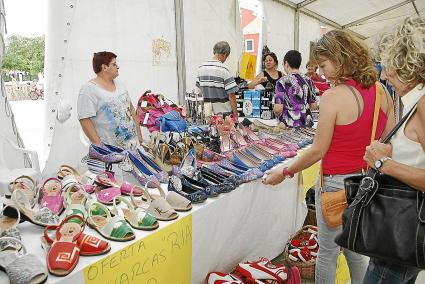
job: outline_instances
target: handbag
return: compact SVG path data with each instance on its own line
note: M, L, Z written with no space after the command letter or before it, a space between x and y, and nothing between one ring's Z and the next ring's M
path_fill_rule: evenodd
M339 245L360 254L381 259L404 266L411 266L425 269L425 193L419 191L400 181L371 168L366 176L360 177L349 177L344 180L346 190L347 200L350 204L343 214L343 228L341 233L336 237L335 242ZM383 141L383 143L388 143L392 137L416 109L416 103L412 108L399 122Z
M343 189L333 192L326 192L322 191L323 183L323 168L321 171L321 201L320 199L323 217L328 227L335 228L342 225L342 215L344 211L347 207L347 202L346 193ZM380 107L381 107L382 87L379 83L376 83L376 95L372 128L371 137L371 144L374 139L376 131L377 123ZM349 87L355 96L355 94L350 85Z
M173 131L174 132L181 132L187 130L187 122L181 117L179 112L172 110L159 117L157 121L159 123L160 131L163 132Z

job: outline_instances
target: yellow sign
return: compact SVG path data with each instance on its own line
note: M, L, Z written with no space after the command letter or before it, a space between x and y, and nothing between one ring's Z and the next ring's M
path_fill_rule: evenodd
M302 171L302 175L303 193L304 197L306 193L311 187L315 186L318 176L319 178L320 165L320 161L310 167Z
M335 283L338 284L343 284L347 283L350 279L349 269L345 258L343 254L344 253L340 253L337 262L336 279Z
M242 56L240 64L240 77L246 79L250 80L254 79L255 75L256 67L256 56L251 54L243 53Z
M121 250L109 255L84 269L84 273L85 283L108 284L130 284L134 283L153 284L170 284L168 283L183 284L190 283L191 276L192 256L192 216L191 214L174 223L142 239L136 241Z

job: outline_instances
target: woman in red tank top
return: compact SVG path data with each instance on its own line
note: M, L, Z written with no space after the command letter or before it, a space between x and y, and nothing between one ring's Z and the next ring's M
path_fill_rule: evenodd
M343 178L358 173L367 166L363 158L366 146L370 144L376 92L377 71L372 62L368 49L365 44L345 31L334 30L325 34L317 43L313 51L312 60L318 63L320 69L328 80L335 84L334 88L327 90L323 95L320 102L320 114L315 137L312 146L303 153L301 157L288 168L277 168L266 172L262 183L276 185L284 180L322 160L323 183L316 186L316 214L319 232L319 249L315 274L315 283L335 283L336 263L341 248L333 241L340 232L342 227L331 228L325 223L320 205L320 191L334 191L343 190ZM381 109L379 113L375 138L376 140L387 133L394 125L394 116L392 99L386 93L381 100ZM362 283L368 263L366 258L348 250L343 250L350 269L351 283Z

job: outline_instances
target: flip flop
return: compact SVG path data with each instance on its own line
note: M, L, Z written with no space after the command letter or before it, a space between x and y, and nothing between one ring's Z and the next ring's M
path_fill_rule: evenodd
M144 230L150 231L159 228L159 224L155 217L145 212L144 208L140 208L135 207L132 203L125 198L121 196L114 197L114 202L112 212L113 214L123 216L129 225L135 229ZM120 201L120 205L125 205L123 206L118 206L116 201Z

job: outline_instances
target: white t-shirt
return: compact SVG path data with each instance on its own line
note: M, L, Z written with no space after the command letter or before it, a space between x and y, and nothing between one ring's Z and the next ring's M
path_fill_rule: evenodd
M138 139L135 124L132 118L130 109L131 101L127 90L124 85L119 82L115 81L116 90L111 92L104 89L95 83L90 81L82 86L79 93L77 106L78 118L81 119L90 118L93 123L101 142L127 149L138 145Z

